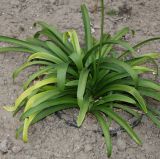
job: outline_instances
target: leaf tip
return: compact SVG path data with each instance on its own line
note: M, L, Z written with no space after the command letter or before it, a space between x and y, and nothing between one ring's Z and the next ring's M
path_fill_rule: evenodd
M15 107L13 106L3 106L3 109L7 111L11 112L15 111Z

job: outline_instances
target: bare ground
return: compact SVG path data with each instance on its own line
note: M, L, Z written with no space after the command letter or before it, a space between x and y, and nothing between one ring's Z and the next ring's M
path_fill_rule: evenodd
M43 121L31 127L29 135L29 141L26 145L20 139L16 140L15 137L15 130L19 124L18 117L13 118L11 113L6 112L0 106L0 159L106 159L105 147L104 140L100 133L94 133L93 130L97 130L98 127L94 119L88 117L82 127L78 129L66 125L65 122L54 115L48 117ZM83 33L80 9L81 0L4 0L0 0L0 34L20 38L25 38L30 36L36 31L32 26L35 21L42 20L57 27L62 31L73 28L77 30L82 40ZM127 3L127 9L122 8L124 0L109 0L105 1L107 10L112 9L116 10L121 14L118 16L112 16L106 15L105 22L105 30L112 33L125 26L129 26L137 32L133 40L134 43L140 40L154 36L158 36L160 33L160 0L131 0ZM116 137L113 138L113 152L112 159L160 159L160 130L150 122L147 118L143 118L142 122L135 130L143 140L143 146L138 146L130 139L126 133L121 133ZM24 62L26 58L25 54L12 53L10 54L0 54L0 105L11 105L21 91L20 88L24 79L33 72L33 69L29 69L20 75L14 84L11 77L14 69ZM95 29L95 36L99 35L99 12L93 12L95 1L93 0L86 0L91 12L92 22ZM157 42L143 49L144 52L156 51L160 51L160 43ZM69 118L72 118L74 113L73 111L67 111Z

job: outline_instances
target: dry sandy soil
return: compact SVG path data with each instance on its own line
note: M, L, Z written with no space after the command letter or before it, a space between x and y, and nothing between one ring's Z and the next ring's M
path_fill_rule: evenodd
M18 117L13 118L11 113L6 112L0 106L0 159L107 159L105 149L104 140L100 133L94 133L98 128L97 124L92 118L88 117L81 128L78 129L67 125L64 120L60 120L57 116L53 115L31 127L29 134L29 141L26 145L20 139L16 140L15 137L15 131L19 123L18 121ZM30 36L36 31L32 26L34 21L43 20L58 27L62 31L72 28L76 29L82 39L83 33L80 9L80 4L85 1L81 0L0 0L0 34L20 38L25 38ZM133 40L134 43L140 40L154 36L160 35L160 0L126 0L128 9L124 9L123 4L124 0L105 0L107 10L112 9L117 10L121 15L111 16L106 14L105 23L105 30L112 33L124 26L129 26L137 32ZM126 133L120 133L115 137L113 139L113 154L111 159L160 159L160 130L150 122L147 118L143 118L142 123L137 127L135 129L143 141L143 146L138 146L130 139ZM35 70L29 69L20 75L14 84L11 77L14 69L19 66L27 59L25 54L12 53L10 54L0 54L0 105L11 105L21 91L20 88L24 79ZM95 1L93 0L86 0L91 12L92 22L95 29L95 35L99 36L99 12L93 12ZM160 51L160 43L157 42L143 49L144 52L155 51ZM72 111L67 111L67 117L72 119L74 112Z

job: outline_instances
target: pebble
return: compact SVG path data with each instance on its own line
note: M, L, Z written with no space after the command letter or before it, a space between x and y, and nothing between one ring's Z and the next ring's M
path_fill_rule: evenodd
M11 146L11 142L9 138L7 138L3 140L0 144L0 151L3 153L7 153L8 151Z
M119 151L124 151L126 148L126 143L123 139L119 138L117 141L117 147Z
M16 145L12 147L12 152L16 154L16 153L20 152L23 148L23 147L19 145Z
M84 151L87 152L91 151L93 148L93 146L89 144L88 144L84 146Z

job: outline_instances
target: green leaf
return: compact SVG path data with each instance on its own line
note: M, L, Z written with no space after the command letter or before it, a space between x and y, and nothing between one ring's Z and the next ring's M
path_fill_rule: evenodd
M27 38L26 41L33 45L44 47L46 50L50 51L46 44L46 41L39 39L32 37L34 38Z
M79 105L80 109L79 114L77 120L77 125L79 128L82 124L86 116L86 114L89 108L90 103L89 100L83 100Z
M82 16L84 27L85 35L85 39L86 49L87 51L91 49L93 45L93 40L91 32L91 28L90 24L91 24L88 10L85 4L84 4L82 5L81 6Z
M23 129L24 125L22 125L17 129L16 130L16 138L17 140L21 132L23 132Z
M25 107L24 112L25 112L31 108L32 107L34 107L42 103L43 102L47 101L48 99L52 98L60 93L56 88L55 89L49 90L42 92L36 94L31 97L28 101Z
M78 101L79 105L82 105L80 103L83 101L84 95L86 88L87 81L89 72L88 70L84 68L84 69L81 70L79 79L78 83L77 96Z
M68 81L66 84L66 86L70 87L71 85L71 87L74 86L78 86L78 80L74 80L72 81Z
M139 82L139 84L137 84L141 87L144 87L153 89L157 91L160 91L160 85L159 84L154 82L151 80L144 79L140 79Z
M160 53L146 53L148 54L144 54L140 56L134 58L126 61L128 63L133 66L143 64L149 61L150 60L154 59L158 59L160 57Z
M109 75L107 76L102 80L97 83L97 89L95 90L100 91L101 90L108 85L112 83L120 80L125 78L129 76L129 74L127 73L109 73L111 74L107 74Z
M59 64L63 62L61 59L53 55L41 52L37 52L39 53L36 53L32 55L28 58L28 62L29 61L37 59L41 59L46 60L52 62L56 64Z
M53 78L49 78L38 82L37 83L26 90L18 97L15 103L15 106L13 107L4 107L4 109L6 109L8 111L15 111L24 99L28 97L33 91L39 88L48 84L55 83L56 83L57 79L56 81L56 78L52 77Z
M144 96L152 98L158 101L160 101L160 92L157 92L154 90L146 88L139 88L140 95L141 94Z
M27 62L23 64L14 71L12 76L14 80L24 69L25 69L31 66L36 65L46 65L54 67L54 64L50 63L51 62L41 61L34 61L30 62Z
M28 140L28 130L31 123L34 117L34 116L27 118L24 120L23 133L23 137L22 137L24 142L26 143Z
M107 63L116 65L122 68L132 77L135 82L136 85L138 81L138 76L136 72L131 68L133 67L129 67L131 66L126 63L122 61L112 58L110 58L106 57L104 61L105 62Z
M32 123L33 124L37 122L50 115L58 111L72 108L77 108L77 106L75 105L57 105L59 106L51 107L50 107L38 113L33 120Z
M102 115L96 111L93 112L93 113L97 119L102 129L105 139L105 141L107 149L107 153L108 157L110 157L112 153L112 144L109 128L109 126Z
M57 46L57 45L52 42L48 41L47 40L46 44L53 53L56 54L57 57L61 58L61 60L65 61L63 62L68 62L69 59L68 58L66 54L58 47Z
M21 115L20 120L22 120L31 115L40 111L44 111L43 110L48 108L53 107L60 105L77 105L77 100L74 98L69 97L65 96L64 97L59 95L55 95L57 96L53 96L55 97L51 99L41 103L33 107L32 107L25 112Z
M102 49L103 39L104 32L103 34L104 30L104 0L99 1L101 2L101 28L100 26L101 30L100 41L99 56L101 57L102 53Z
M10 53L17 52L22 52L27 53L31 53L31 54L35 52L31 50L26 48L20 47L0 47L0 53L3 52L1 53L8 52L12 52Z
M82 54L79 42L77 34L75 30L72 30L68 32L68 34L70 38L71 43L73 46L74 50L76 54L81 55Z
M35 123L49 115L61 110L72 108L77 107L72 105L67 106L69 105L65 106L67 105L60 105L58 106L52 107L44 110L41 112L36 113L32 115L28 118L25 118L23 130L23 141L26 142L28 141L28 130L30 125Z
M136 117L137 118L141 117L140 116L140 115L135 109L130 107L130 106L123 105L121 104L116 103L112 105L114 106L112 107L117 108L123 110Z
M68 47L67 49L66 46L63 42L59 41L53 33L46 29L42 29L42 30L37 32L34 36L35 38L39 38L40 35L45 35L48 39L49 40L53 42L54 43L68 55L69 55L71 51Z
M153 80L141 79L139 77L138 85L138 89L141 88L147 88L152 89L156 91L160 91L160 85L158 83L151 81ZM134 82L132 80L128 79L129 80L124 79L119 81L118 82L118 83L131 85L132 87L134 84Z
M140 42L134 46L133 47L134 50L136 50L140 47L141 47L146 44L152 41L160 40L160 37L153 37L155 38L150 38L141 42ZM120 58L128 54L129 52L130 54L130 50L128 50L126 51L119 56L119 58Z
M14 44L18 46L20 46L30 49L31 51L38 52L45 52L49 53L50 52L42 47L33 45L25 41L16 39L14 38L12 38L4 36L0 36L0 42L4 42Z
M156 71L147 67L139 66L133 66L132 68L138 73L136 74L147 73L145 72L150 72L154 73Z
M160 117L160 110L152 107L150 106L147 108L154 114L159 117Z
M137 90L133 87L126 85L116 84L112 84L114 85L109 86L100 92L97 93L100 95L101 95L107 92L114 91L118 91L125 92L130 94L137 100L140 105L142 110L146 113L147 113L147 109L146 104L143 98Z
M141 141L137 135L133 130L129 124L127 122L111 109L104 106L100 106L96 108L96 109L101 111L107 115L116 122L124 128L135 142L138 144L141 144Z
M52 26L47 24L47 23L40 21L39 21L35 23L34 26L39 25L44 29L45 29L52 33L52 35L56 37L58 40L59 41L62 43L63 43L63 34L59 32L56 28Z
M103 42L102 46L109 44L116 44L121 46L128 50L130 50L130 52L134 52L134 50L126 41L118 40L108 40L105 42ZM83 60L86 66L89 66L91 62L89 64L87 60L88 60L90 56L92 56L93 53L99 49L100 45L100 43L98 43L98 44L94 46L88 51L84 57L84 59Z
M34 73L30 76L29 77L25 83L23 85L24 90L26 90L30 84L32 82L37 78L48 73L50 71L54 72L55 71L56 72L55 68L52 66L48 66L44 67L43 69L41 69L35 73Z
M109 39L116 40L121 40L123 36L124 36L129 32L129 28L127 27L124 28L116 33L117 34L113 35L114 36ZM103 55L108 55L108 54L111 50L113 46L112 44L110 45L106 45L103 47L103 51L102 55L105 56Z
M115 40L121 40L119 39L124 38L122 37L129 33L130 30L129 27L125 27L123 28L119 31L114 34L116 35L113 35L112 39Z
M66 79L66 75L68 67L68 64L66 63L61 63L63 64L59 64L57 67L57 83L58 87L62 92L64 90L65 86Z
M75 52L73 53L69 56L70 58L74 63L78 69L79 70L81 70L83 67L82 59L82 55L76 54Z
M69 52L70 51L70 47L69 43L64 43L63 40L63 34L60 32L54 27L50 25L48 25L48 24L41 21L36 22L34 25L38 25L36 24L40 25L44 30L50 31L47 33L50 33L48 34L52 36L50 37L55 37L59 42L60 45L61 43L61 47L63 45L66 51Z
M160 120L150 111L149 110L147 114L146 114L152 121L159 129L160 127Z
M124 102L132 104L136 104L136 101L135 100L131 98L126 95L120 94L112 94L105 96L100 99L97 103L97 107L99 105L101 105L105 103L113 102L118 101Z

